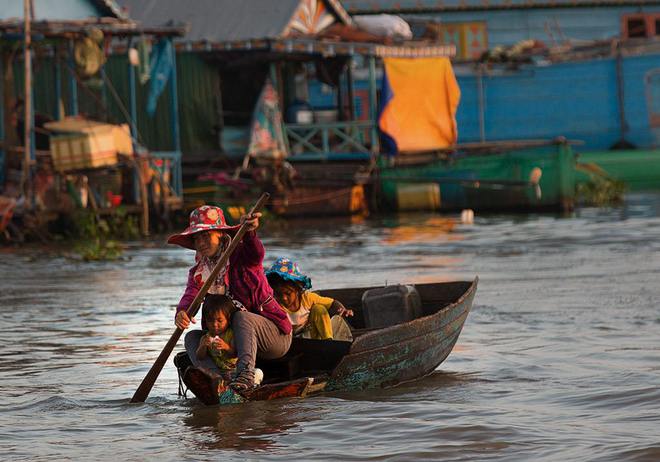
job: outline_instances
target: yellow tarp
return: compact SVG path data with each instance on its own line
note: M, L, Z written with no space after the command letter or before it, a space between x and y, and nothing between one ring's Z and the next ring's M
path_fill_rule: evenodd
M457 142L457 129L455 117L460 97L460 90L448 58L384 58L385 71L391 92L391 99L386 103L379 120L379 128L396 142L398 152L428 150L449 147ZM388 91L384 89L382 97L386 98Z

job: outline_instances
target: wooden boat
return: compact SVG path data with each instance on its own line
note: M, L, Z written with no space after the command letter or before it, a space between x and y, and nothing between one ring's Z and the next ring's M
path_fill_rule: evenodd
M368 208L363 185L340 186L326 185L318 185L314 186L298 186L294 189L287 192L284 196L274 196L269 208L276 214L286 217L330 216L347 216L368 213Z
M575 156L570 141L559 138L547 141L508 141L464 144L431 153L402 154L387 162L381 159L379 167L379 200L384 210L453 210L472 209L477 211L492 210L572 210L575 202Z
M354 341L294 339L290 350L283 358L268 361L258 360L256 365L264 371L265 378L262 385L243 395L238 395L230 389L219 395L213 390L207 375L199 372L212 365L199 363L194 357L194 350L199 340L199 331L191 331L186 338L186 352L179 353L175 359L181 381L180 392L184 384L205 404L236 403L253 400L267 400L284 397L301 397L322 391L352 390L392 386L423 377L434 371L452 351L471 308L476 291L478 278L472 281L431 283L413 285L422 303L416 318L383 327L369 327L362 304L365 292L373 288L355 288L318 291L323 295L335 298L354 310L355 315L349 320Z

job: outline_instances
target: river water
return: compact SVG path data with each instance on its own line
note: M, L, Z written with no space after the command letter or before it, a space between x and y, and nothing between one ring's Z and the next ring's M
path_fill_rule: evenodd
M352 222L323 221L265 225L260 231L267 249L267 264L282 254L296 257L318 288L481 278L474 306L454 351L433 375L419 381L390 389L324 395L301 400L283 400L224 407L204 407L194 399L178 399L176 370L169 360L145 404L128 404L129 399L173 331L172 317L193 257L192 252L163 245L161 241L131 244L122 262L80 263L53 249L0 249L0 459L10 460L406 460L660 461L660 195L629 195L624 206L612 209L582 208L571 216L537 215L478 215L472 226L456 223L453 216L414 214Z

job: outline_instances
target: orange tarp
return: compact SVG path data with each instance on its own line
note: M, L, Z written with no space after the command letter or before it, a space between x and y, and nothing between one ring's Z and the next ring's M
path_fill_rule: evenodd
M460 90L448 58L384 58L384 63L387 80L391 94L391 99L387 101L379 119L379 128L395 141L398 152L428 150L451 146L457 142L457 129L455 117L460 97ZM383 94L384 99L388 93L385 88Z

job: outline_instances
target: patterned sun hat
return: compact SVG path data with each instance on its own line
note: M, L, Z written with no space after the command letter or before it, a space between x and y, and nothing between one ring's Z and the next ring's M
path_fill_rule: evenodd
M197 208L191 212L189 219L189 226L183 232L173 235L168 238L167 243L174 244L190 249L195 250L193 235L199 232L211 230L218 230L232 232L238 229L241 225L231 226L227 225L222 208L210 205L205 205Z
M312 286L310 278L302 273L298 265L290 259L286 257L279 257L274 263L265 273L267 277L275 275L280 277L285 280L292 281L301 284L304 290L309 290Z

